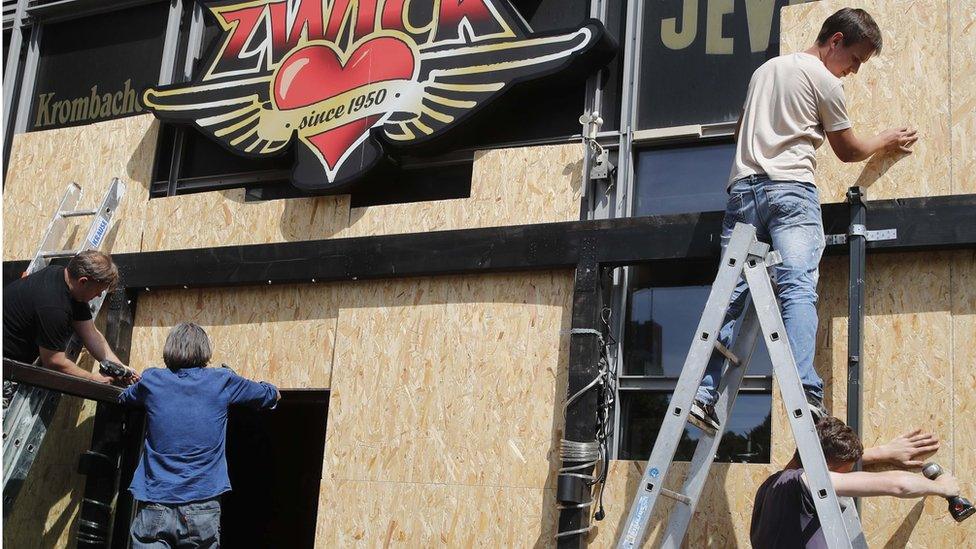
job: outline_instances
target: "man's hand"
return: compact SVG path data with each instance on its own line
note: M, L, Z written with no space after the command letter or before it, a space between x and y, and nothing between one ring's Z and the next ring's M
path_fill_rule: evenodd
M938 487L944 491L940 495L947 498L957 496L960 494L960 487L958 481L951 473L944 471L940 476L931 481L940 486Z
M97 383L111 384L114 380L114 378L102 375L101 373L96 371L89 374L89 379Z
M866 450L862 459L865 464L881 462L889 463L904 469L916 469L922 466L925 458L938 451L940 444L939 438L930 433L924 432L920 429L916 429L900 436L881 446Z
M878 136L883 145L883 150L887 152L899 151L906 154L910 154L914 151L911 148L918 139L917 130L906 127L900 128L892 128L884 131Z

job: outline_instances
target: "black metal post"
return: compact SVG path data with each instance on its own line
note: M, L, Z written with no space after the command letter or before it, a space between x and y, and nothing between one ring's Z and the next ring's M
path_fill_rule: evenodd
M862 403L862 374L865 285L864 281L866 257L866 206L864 202L864 190L856 186L848 190L847 197L850 207L851 219L847 237L849 249L850 274L849 281L848 362L847 407L847 423L860 438L863 412Z
M78 472L87 476L84 495L79 517L76 538L78 548L108 548L112 542L113 501L119 491L119 469L128 425L126 412L115 403L98 402L94 419L91 449L80 456ZM112 348L121 360L128 363L134 314L135 292L118 290L108 297L108 316L105 336ZM128 516L118 518L128 523Z
M582 469L570 469L579 466L584 462L563 461L558 481L557 499L562 507L558 523L558 532L569 534L557 536L557 548L578 548L584 546L583 534L589 523L592 498L591 488L584 478L577 475L592 475L592 466ZM601 330L602 290L600 279L601 269L596 257L596 242L592 238L581 241L580 260L576 272L572 318L572 329L577 330ZM570 337L570 348L567 398L571 398L593 382L598 375L601 342L594 332L574 332ZM580 395L567 406L563 438L570 441L587 443L596 441L596 431L598 396L596 390L590 390Z

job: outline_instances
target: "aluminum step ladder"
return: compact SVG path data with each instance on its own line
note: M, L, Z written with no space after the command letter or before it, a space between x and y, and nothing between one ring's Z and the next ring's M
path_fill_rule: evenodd
M618 549L629 549L642 545L655 506L661 496L674 500L676 504L667 523L661 547L679 548L685 536L723 435L744 375L747 369L759 336L762 331L780 389L827 544L831 548L867 548L856 509L851 498L838 498L831 483L828 469L791 350L768 269L781 262L778 252L770 251L769 245L758 241L754 226L738 223L732 233L676 387L617 545ZM723 377L718 388L719 398L715 408L720 427L714 432L702 431L681 494L665 489L664 485L696 394L709 360L715 351L724 355ZM746 278L750 294L739 323L738 336L729 350L716 341L734 289L741 276Z
M34 461L57 407L61 395L57 392L4 380L3 441L3 519L8 516ZM99 207L92 210L76 210L83 194L80 186L75 183L70 183L44 234L37 252L24 273L28 275L48 266L54 259L71 257L82 251L99 248L108 232L113 217L124 194L125 187L120 179L114 178ZM70 250L62 249L69 218L92 217L86 238L79 248ZM72 360L77 360L83 344L77 336L73 335L66 348L65 355ZM105 292L88 303L94 319L97 315L105 297Z

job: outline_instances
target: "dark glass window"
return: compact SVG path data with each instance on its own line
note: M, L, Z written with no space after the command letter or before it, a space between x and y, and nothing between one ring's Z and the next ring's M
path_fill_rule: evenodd
M728 427L718 448L716 461L738 463L768 463L770 459L771 419L771 393L740 393L737 398ZM648 460L664 416L667 411L671 393L665 392L633 391L621 393L621 407L620 420L622 425L618 453L619 459L638 460ZM690 424L686 428L675 455L675 460L688 461L692 459L701 431Z
M169 2L162 2L44 25L40 45L40 54L31 113L28 124L30 131L77 125L142 113L141 95L145 87L158 84Z
M631 267L626 314L623 365L620 394L619 458L644 460L648 458L668 407L670 397L681 371L710 291L708 283L715 277L716 265L709 261L677 261ZM729 427L719 448L718 462L769 462L772 367L764 343L759 340L746 374L753 383L741 390L734 407ZM677 460L691 460L700 431L688 424L676 455ZM640 385L641 379L656 384L653 388Z
M643 34L640 62L640 94L638 112L638 128L645 129L683 125L735 121L740 112L749 80L754 69L779 53L780 9L785 5L799 3L805 0L741 1L722 2L699 0L647 0L644 7Z
M634 215L638 216L724 210L728 199L726 191L727 182L734 155L735 146L731 143L713 144L647 149L636 152L636 185Z
M625 341L624 375L679 377L710 291L710 286L649 287L641 284L641 275L639 266L632 282L628 298L628 312ZM747 375L771 375L772 367L764 344L760 339L748 369Z

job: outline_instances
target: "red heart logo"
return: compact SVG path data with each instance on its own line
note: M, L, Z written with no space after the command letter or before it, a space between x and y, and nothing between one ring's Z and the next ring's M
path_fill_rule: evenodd
M404 41L394 37L382 36L365 41L355 48L344 64L334 50L324 45L310 45L294 51L283 61L276 74L273 88L275 103L279 109L286 110L304 107L368 84L391 80L411 79L414 71L414 53ZM354 121L334 129L310 136L308 140L322 153L330 167L334 168L341 157L380 117L374 115Z

